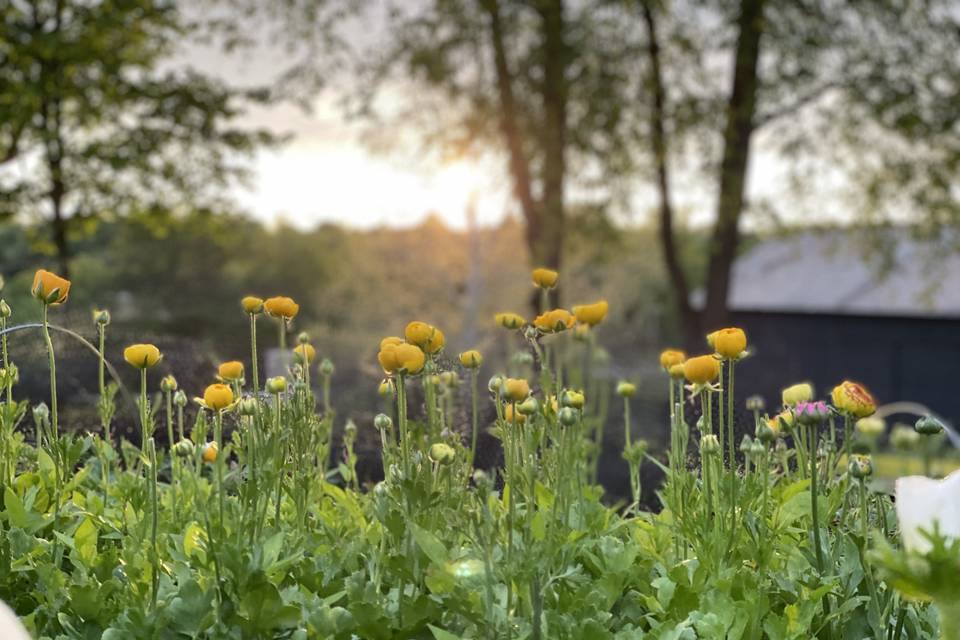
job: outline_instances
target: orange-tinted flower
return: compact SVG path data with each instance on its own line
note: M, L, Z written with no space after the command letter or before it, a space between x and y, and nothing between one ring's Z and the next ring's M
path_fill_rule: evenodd
M54 305L63 303L67 300L71 284L69 280L61 277L52 272L42 269L38 269L35 274L31 290L32 294L46 304Z
M711 355L704 355L687 359L684 364L684 374L687 380L695 384L706 384L717 378L720 372L720 366L718 361Z
M685 354L682 350L668 349L661 352L659 359L660 365L663 370L669 372L673 366L683 364L686 358Z
M507 378L503 384L503 392L506 398L513 402L518 402L524 400L530 393L530 389L528 381L524 379L519 379Z
M559 278L558 272L547 268L537 268L532 271L532 279L535 286L545 289L551 289L555 287Z
M609 306L607 300L602 300L592 304L576 306L572 309L577 321L591 326L595 326L604 320L608 312Z
M872 415L876 410L876 402L868 390L862 384L846 380L832 390L831 396L833 403L836 408L857 418L862 418Z
M722 357L728 359L735 359L741 356L746 349L747 339L744 331L739 328L723 328L708 335L708 342L713 349Z
M134 344L124 349L124 359L131 365L137 368L142 369L150 368L159 362L162 356L159 350L155 345L149 344Z
M294 348L294 356L297 362L301 364L309 364L316 358L316 349L309 343L303 343Z
M401 373L416 374L421 371L425 363L425 354L419 347L406 343L398 344L385 344L378 354L378 360L386 373Z
M271 316L288 320L293 318L299 313L299 306L292 298L281 296L277 296L266 299L263 304L266 311Z
M405 329L404 334L407 342L424 348L431 340L436 329L431 325L425 322L419 321L413 321L408 324Z
M234 397L231 388L227 385L219 383L209 385L205 390L203 397L203 402L206 407L213 410L220 410L225 408L232 404Z
M442 331L435 327L433 333L430 339L424 347L425 351L430 354L435 354L442 350L445 345L445 337Z
M229 381L234 381L243 379L244 375L244 366L242 362L238 361L228 361L219 365L218 370L218 374L221 379Z
M218 455L218 446L216 442L209 442L203 446L201 455L204 462L212 464L212 463L216 462Z
M510 402L504 405L504 419L506 423L511 424L515 422L517 424L524 424L526 417L517 410L515 417L514 414L513 406Z
M571 327L576 323L575 319L571 313L564 309L554 309L537 316L532 323L542 332L547 333L561 332Z
M261 298L253 296L247 296L241 299L241 305L244 311L249 314L254 315L261 313L264 308L264 302Z

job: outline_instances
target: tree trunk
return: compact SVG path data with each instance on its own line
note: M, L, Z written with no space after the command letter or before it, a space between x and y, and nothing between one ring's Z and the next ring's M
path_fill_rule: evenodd
M542 208L543 224L539 241L533 251L532 258L537 265L559 270L561 263L565 225L565 211L564 192L566 167L567 99L568 93L566 75L569 54L565 41L566 30L563 0L545 0L537 5L542 22L544 73L542 88L543 116L544 125L541 131L541 144L544 155L542 173ZM551 295L553 304L559 304L558 290L554 289Z
M665 125L665 104L666 100L661 69L661 56L655 15L651 6L652 0L639 0L648 36L647 51L650 67L649 89L651 96L651 144L657 180L659 215L659 236L664 260L682 330L685 349L692 350L702 345L703 338L699 315L691 305L688 281L679 258L674 231L668 160L668 146Z
M738 20L738 39L736 48L733 84L727 107L727 121L724 133L724 147L720 170L717 216L711 240L709 267L707 275L706 300L703 316L704 327L711 330L722 326L728 320L728 299L732 266L739 244L739 225L744 203L744 194L751 139L754 127L761 35L764 27L763 18L764 0L742 0Z

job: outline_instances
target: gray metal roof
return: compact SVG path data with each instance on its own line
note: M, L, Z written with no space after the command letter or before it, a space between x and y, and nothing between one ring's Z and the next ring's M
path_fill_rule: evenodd
M949 242L937 243L913 239L906 233L892 232L879 240L889 244L885 249L873 249L852 231L810 231L762 241L737 259L733 269L729 309L736 311L755 311L860 315L960 317L960 252L948 249Z

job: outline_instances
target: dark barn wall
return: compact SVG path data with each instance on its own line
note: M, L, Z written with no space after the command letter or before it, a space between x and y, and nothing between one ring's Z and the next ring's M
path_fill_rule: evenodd
M881 404L899 401L914 401L925 405L956 426L960 425L960 408L957 385L960 380L960 319L905 318L746 312L734 313L734 324L746 330L754 356L737 367L737 400L750 393L761 393L770 409L779 405L780 390L791 383L808 380L813 383L822 398L842 379L852 379L865 384Z

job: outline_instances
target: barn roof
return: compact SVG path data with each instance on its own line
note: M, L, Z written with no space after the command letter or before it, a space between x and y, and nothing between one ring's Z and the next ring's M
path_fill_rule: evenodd
M871 249L854 237L851 231L810 231L762 241L736 260L732 275L730 306L731 311L749 311L914 317L960 317L960 252L950 251L947 242L936 243L911 238L907 232L892 232L878 240L888 245L883 249Z

